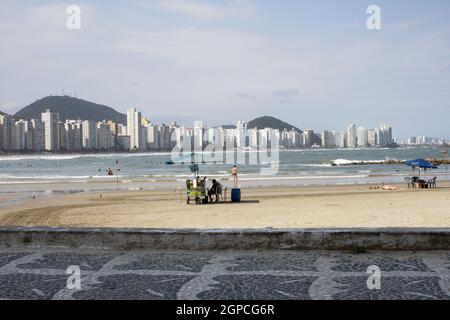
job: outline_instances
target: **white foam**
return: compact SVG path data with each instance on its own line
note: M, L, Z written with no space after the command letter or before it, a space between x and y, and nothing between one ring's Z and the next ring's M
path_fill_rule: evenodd
M386 160L355 160L341 159L337 159L332 161L335 165L340 165L338 166L347 165L358 164L362 163L363 164L378 163L382 163Z
M34 160L71 160L82 157L80 156L82 155L78 155L74 154L76 155L34 155L14 156L0 156L0 161L15 161Z
M59 155L46 154L40 155L31 155L9 156L0 156L0 161L13 161L36 160L71 160L81 158L98 158L121 157L137 157L160 156L168 156L172 154L169 152L158 152L156 153L117 153L81 154Z

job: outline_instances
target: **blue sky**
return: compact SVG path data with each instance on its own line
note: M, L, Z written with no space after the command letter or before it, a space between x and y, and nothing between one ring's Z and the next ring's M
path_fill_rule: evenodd
M223 0L197 1L180 0L128 1L88 1L80 2L0 0L0 109L11 113L45 95L77 91L78 97L112 106L121 112L134 106L155 123L175 121L191 126L194 120L204 120L207 125L227 124L264 115L273 115L302 128L327 129L342 129L352 123L372 128L382 123L393 124L396 136L423 135L450 138L450 1L378 1L374 0L316 1ZM374 4L381 8L382 30L372 32L366 28L367 7ZM67 30L66 25L66 8L70 3L81 7L81 30Z

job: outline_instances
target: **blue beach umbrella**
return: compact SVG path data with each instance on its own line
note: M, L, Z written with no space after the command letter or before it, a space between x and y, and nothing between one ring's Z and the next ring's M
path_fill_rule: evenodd
M418 168L420 173L420 169L437 169L437 166L422 158L418 158L420 159L417 159L405 161L405 165L410 166L411 166L414 171L416 167L417 168Z

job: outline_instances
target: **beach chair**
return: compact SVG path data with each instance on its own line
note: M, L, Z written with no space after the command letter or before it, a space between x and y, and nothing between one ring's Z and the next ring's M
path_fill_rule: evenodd
M407 182L407 186L409 190L411 188L414 189L418 186L419 178L420 177L405 177L405 179L403 179Z
M429 180L428 181L428 188L435 188L437 187L436 184L437 177L435 177Z
M412 178L410 177L405 177L405 179L404 179L407 183L407 185L408 189L416 187L415 186L415 185Z

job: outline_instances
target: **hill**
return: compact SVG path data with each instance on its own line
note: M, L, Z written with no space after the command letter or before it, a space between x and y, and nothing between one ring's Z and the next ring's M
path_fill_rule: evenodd
M112 120L118 123L126 124L126 115L118 112L110 107L67 96L48 96L34 102L17 112L14 116L15 118L32 119L41 119L41 113L47 109L60 114L60 120L64 121L67 119L75 120L79 119L84 120L92 120L97 121Z
M280 120L276 118L269 116L262 116L264 117L260 117L253 120L248 123L248 128L259 128L257 129L271 128L281 130L285 129L290 130L294 129L295 130L301 133L302 131L294 126Z
M1 111L0 110L0 115L7 115L7 114Z

